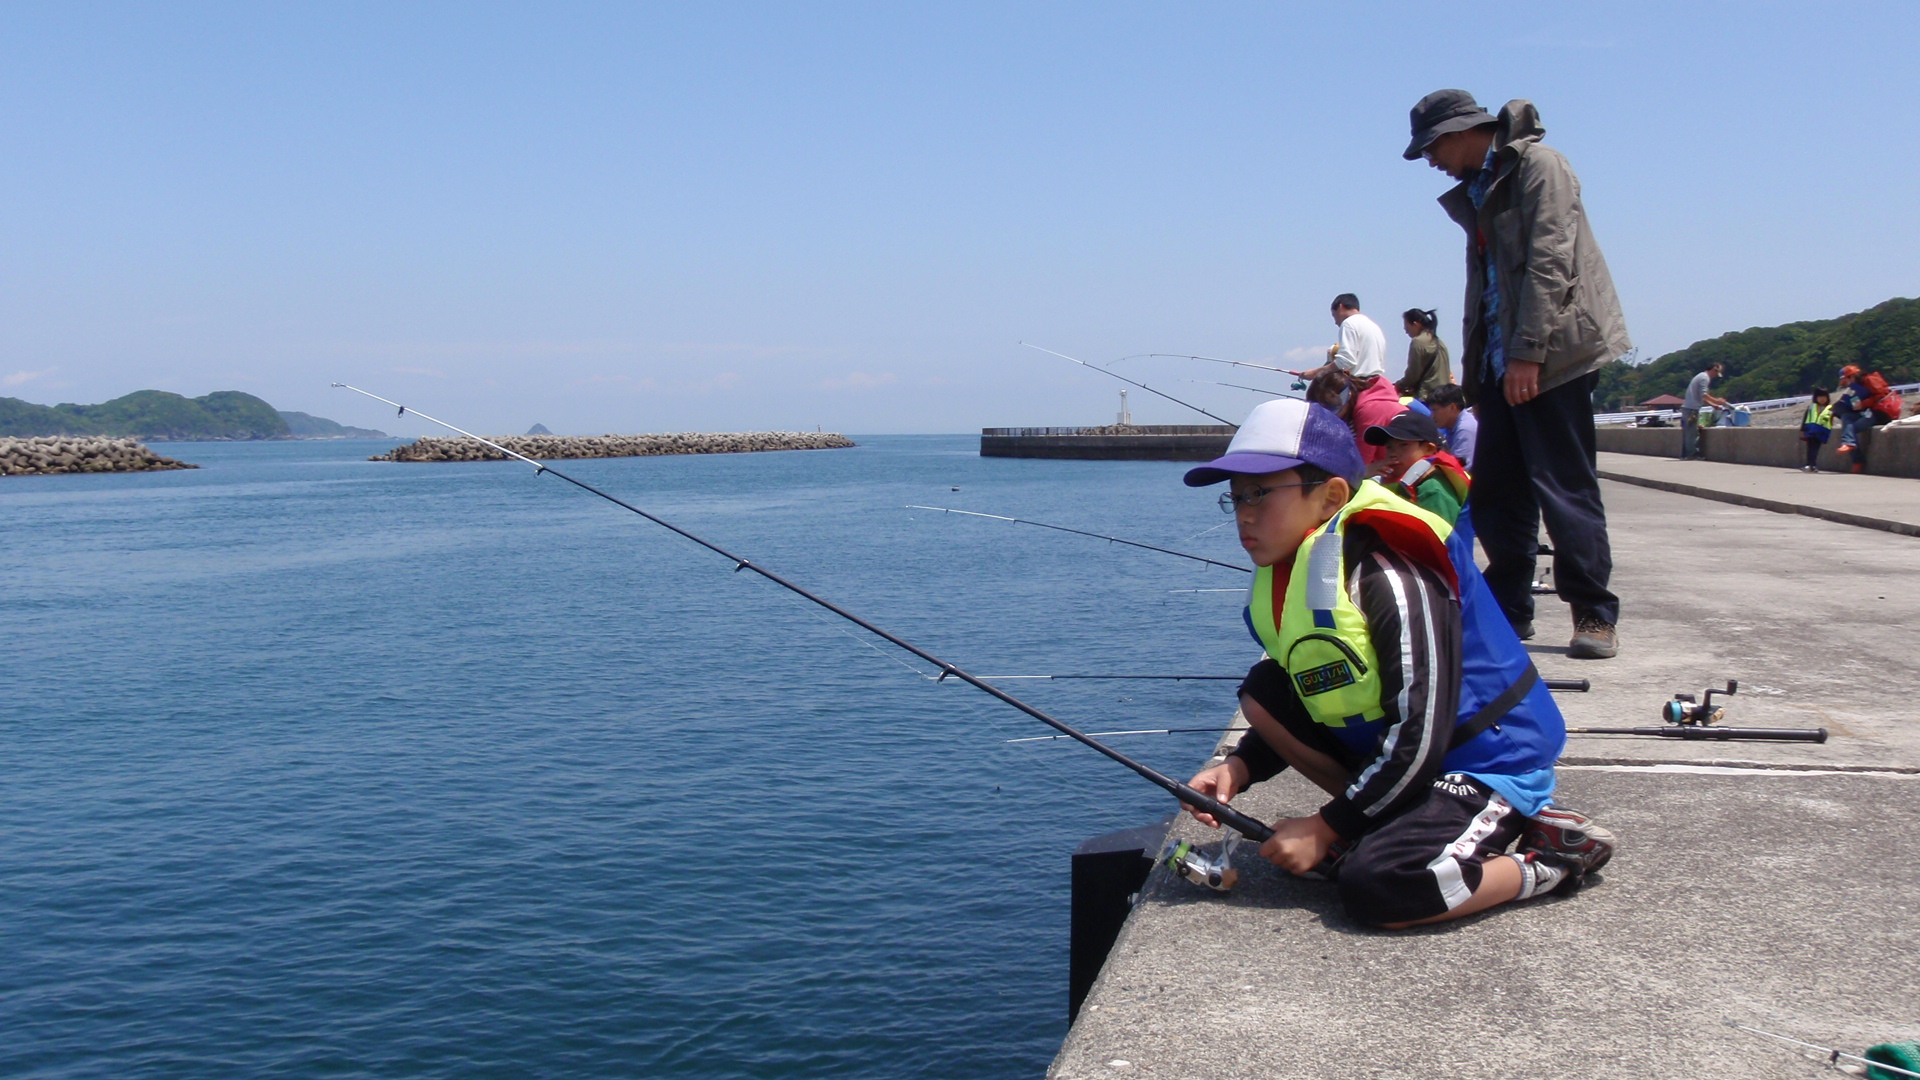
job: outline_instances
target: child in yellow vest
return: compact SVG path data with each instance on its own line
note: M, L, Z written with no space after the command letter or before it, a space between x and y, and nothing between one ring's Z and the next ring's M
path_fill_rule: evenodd
M1365 471L1349 429L1334 413L1301 400L1282 399L1257 406L1221 458L1186 474L1190 487L1231 482L1221 506L1235 515L1242 543L1257 568L1246 619L1267 654L1241 685L1240 702L1252 729L1225 761L1194 776L1190 786L1223 801L1290 766L1330 794L1316 814L1280 819L1260 853L1291 873L1336 875L1346 909L1358 922L1392 928L1456 918L1511 901L1574 889L1613 855L1613 837L1582 814L1552 804L1554 764L1566 741L1562 716L1472 562L1472 548L1445 521L1361 477Z

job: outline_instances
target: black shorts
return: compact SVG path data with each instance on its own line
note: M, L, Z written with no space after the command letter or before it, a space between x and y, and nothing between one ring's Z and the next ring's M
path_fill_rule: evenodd
M1433 781L1426 797L1368 833L1339 865L1339 886L1348 915L1362 923L1376 925L1411 922L1443 914L1464 902L1480 884L1483 863L1504 853L1524 830L1526 821L1504 797L1461 773L1448 773ZM1309 716L1284 671L1268 658L1255 664L1240 688L1303 744L1326 754L1353 773L1368 762ZM1280 759L1251 731L1239 752L1272 765Z
M1519 837L1528 822L1504 797L1461 773L1448 773L1432 782L1427 798L1366 835L1338 866L1339 888L1348 914L1358 922L1375 925L1411 922L1443 914L1465 902L1480 885L1484 862L1501 856Z

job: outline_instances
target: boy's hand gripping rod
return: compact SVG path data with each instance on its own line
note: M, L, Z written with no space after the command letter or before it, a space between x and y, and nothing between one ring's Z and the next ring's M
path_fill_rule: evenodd
M474 440L533 467L538 475L544 472L602 498L734 562L736 572L748 569L941 669L940 682L952 676L1017 709L1128 768L1186 804L1210 814L1249 839L1262 842L1274 835L1270 827L1085 735L1061 721L771 571L738 556L686 530L558 470L463 429L351 385L335 382L332 387L343 388L395 407L400 415L412 414Z

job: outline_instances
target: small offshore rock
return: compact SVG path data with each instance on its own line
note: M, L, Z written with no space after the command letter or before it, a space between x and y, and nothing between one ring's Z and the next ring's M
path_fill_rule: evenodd
M850 448L856 443L837 433L756 432L746 433L572 436L534 435L488 437L492 442L531 459L571 459L686 454L735 453ZM374 461L415 462L502 461L510 458L493 448L466 438L429 436L368 459Z
M94 473L191 469L199 466L161 456L134 439L93 436L42 436L29 438L0 437L0 476L49 475L68 473Z

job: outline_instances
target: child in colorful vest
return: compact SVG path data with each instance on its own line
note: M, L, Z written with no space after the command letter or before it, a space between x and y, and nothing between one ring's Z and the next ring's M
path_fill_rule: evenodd
M1810 402L1803 415L1801 427L1801 438L1806 448L1806 463L1801 469L1805 472L1818 472L1817 460L1820 449L1828 442L1834 421L1829 392L1823 387L1816 387L1812 393Z
M1330 796L1315 814L1280 819L1260 853L1290 873L1336 877L1346 910L1358 922L1392 929L1456 918L1515 900L1571 891L1612 857L1614 838L1585 815L1553 804L1554 764L1566 741L1562 715L1473 563L1471 544L1439 517L1360 477L1365 471L1350 429L1334 413L1303 401L1284 398L1259 405L1233 438L1226 455L1185 475L1188 486L1231 483L1221 505L1236 517L1241 541L1257 568L1246 619L1266 653L1240 687L1240 704L1252 728L1226 760L1192 778L1192 787L1223 801L1291 766Z
M1385 447L1385 459L1391 467L1379 480L1391 490L1445 521L1449 526L1456 526L1470 490L1470 477L1461 462L1445 449L1438 427L1430 416L1410 410L1397 415L1386 424L1369 427L1363 436L1368 444Z

